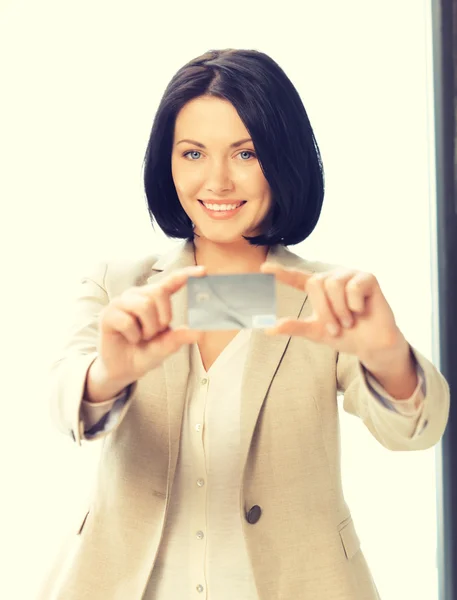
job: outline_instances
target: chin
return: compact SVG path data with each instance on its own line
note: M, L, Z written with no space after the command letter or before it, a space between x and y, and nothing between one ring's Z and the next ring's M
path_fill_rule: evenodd
M261 223L265 215L253 214L246 213L230 219L217 221L218 220L212 220L201 214L194 214L195 219L190 219L195 223L194 231L203 238L211 242L224 244L245 242L248 243L242 236L252 237L259 234L258 232L262 230Z
M199 237L216 244L233 244L243 242L244 240L242 236L227 236L207 235L203 235L203 234Z
M202 231L196 228L195 230L197 234L200 238L214 243L223 244L233 244L242 242L248 243L243 237L243 235L247 235L252 236L253 234L246 232L237 232L229 233L231 232Z

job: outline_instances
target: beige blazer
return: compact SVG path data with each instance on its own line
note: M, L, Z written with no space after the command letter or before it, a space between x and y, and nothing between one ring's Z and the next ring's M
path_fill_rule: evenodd
M337 394L344 392L343 409L357 416L382 445L391 450L424 450L436 444L443 435L449 414L449 386L441 374L418 350L412 349L425 374L426 392L424 411L418 422L387 409L371 393L357 359L299 337L266 336L261 330L253 331L242 392L241 429L241 472L239 508L247 547L260 600L375 600L379 597L360 546L349 508L343 496L340 463L340 440ZM137 382L114 430L100 436L103 440L98 475L90 504L81 516L66 550L54 565L39 597L43 600L141 600L160 544L177 459L189 364L189 347L185 347ZM55 424L79 444L85 437L79 413L87 369L96 356L99 312L112 298L131 286L156 282L178 268L194 264L191 244L183 243L170 253L137 261L105 263L81 283L72 332L62 356L52 367L50 400ZM278 316L307 317L312 311L305 292L277 283ZM283 265L317 271L327 270L333 266L305 261L282 246L271 248L268 259ZM186 289L172 297L174 326L186 323ZM261 508L260 520L251 525L245 516L255 504Z

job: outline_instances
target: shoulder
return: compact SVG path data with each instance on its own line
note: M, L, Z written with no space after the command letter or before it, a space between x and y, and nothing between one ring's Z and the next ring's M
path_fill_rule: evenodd
M103 289L104 289L110 298L118 295L130 287L143 285L151 274L155 265L162 256L158 254L149 254L135 257L112 257L95 262L90 268L86 270L86 275L83 279L90 279Z
M152 270L161 257L161 254L148 254L143 256L128 258L122 258L112 259L107 262L106 276L106 280L107 285L122 282L128 282L129 286L138 285L143 285L150 275Z
M91 278L101 287L105 290L109 297L117 296L130 287L145 285L152 276L162 273L169 273L175 269L194 264L193 251L188 243L183 242L163 244L163 252L138 255L124 255L116 257L111 257L107 260L99 261L95 268L96 278Z

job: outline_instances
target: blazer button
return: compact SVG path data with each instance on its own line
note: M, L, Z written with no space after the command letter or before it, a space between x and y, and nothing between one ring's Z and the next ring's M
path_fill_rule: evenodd
M259 521L261 514L261 509L258 505L254 505L248 512L246 516L247 522L251 524L255 524Z

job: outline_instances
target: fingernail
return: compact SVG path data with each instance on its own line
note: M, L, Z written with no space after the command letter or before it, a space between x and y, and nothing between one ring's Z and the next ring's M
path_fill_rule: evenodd
M338 326L337 326L334 324L327 324L327 331L328 331L330 335L335 336L338 334L339 330Z
M352 325L352 320L348 318L346 318L342 320L342 323L343 327L348 328L350 328Z

